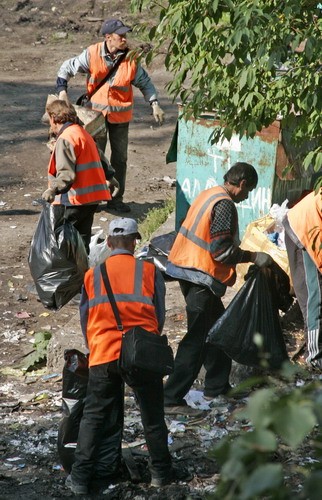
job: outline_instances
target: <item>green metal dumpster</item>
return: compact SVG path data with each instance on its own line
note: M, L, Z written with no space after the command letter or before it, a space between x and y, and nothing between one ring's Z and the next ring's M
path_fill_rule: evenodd
M258 172L259 180L257 188L251 192L248 199L236 205L239 217L240 237L242 237L248 224L254 220L262 217L268 213L273 202L280 204L287 198L292 201L299 197L302 191L311 187L311 176L307 175L297 179L283 180L275 172L281 172L282 168L278 163L283 161L280 154L280 122L276 121L256 135L253 139L241 138L237 135L233 135L230 141L224 140L213 145L211 140L214 128L219 124L211 114L206 114L197 119L192 118L186 119L182 117L178 119L177 142L177 164L176 211L176 229L178 230L193 200L203 190L223 183L223 175L237 161L246 162L252 164Z

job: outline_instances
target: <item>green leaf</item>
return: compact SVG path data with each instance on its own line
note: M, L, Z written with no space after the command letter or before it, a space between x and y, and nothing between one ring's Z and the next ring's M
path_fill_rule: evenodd
M274 412L273 417L275 430L287 444L293 448L296 448L313 429L317 422L317 420L312 407L309 403L298 401L297 398L292 399L290 398L276 410Z
M46 331L44 331L35 333L34 350L27 355L21 365L24 370L28 371L32 369L37 368L37 366L45 361L47 357L47 347L51 337L51 333Z
M247 74L247 84L250 90L251 89L254 87L256 80L256 76L255 72L253 68L249 68Z
M258 466L245 482L243 486L241 495L239 496L240 500L245 500L252 499L256 497L261 496L272 491L277 491L277 488L283 484L283 473L281 464L267 464Z
M255 122L251 121L248 125L247 130L248 134L250 137L254 136L257 131L257 127Z
M269 410L274 397L274 393L272 389L262 389L257 391L250 397L247 408L249 416L253 424L258 428L267 428L272 420Z
M312 500L320 500L321 496L322 486L322 471L320 470L316 470L318 471L314 471L305 479L304 486L304 498L306 498Z
M267 452L274 452L277 448L277 442L276 437L273 432L263 429L256 429L253 431L247 433L241 437L243 444L252 449L253 450L258 451L262 453Z
M201 39L203 32L203 24L202 22L198 22L194 30L195 34L197 38L197 39Z
M248 77L247 72L248 74L247 70L244 70L241 74L241 76L239 82L239 89L242 90L246 84L247 82L247 75Z
M224 480L234 480L236 477L241 476L245 473L245 467L241 461L236 459L237 458L233 457L225 462L221 470L221 473Z
M213 0L212 5L213 12L216 13L218 7L219 1L220 0Z

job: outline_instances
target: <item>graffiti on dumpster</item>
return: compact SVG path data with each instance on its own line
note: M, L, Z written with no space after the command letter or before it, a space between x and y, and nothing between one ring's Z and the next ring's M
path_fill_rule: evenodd
M250 193L248 199L238 204L238 208L243 212L249 210L253 210L263 215L268 212L271 206L271 187L259 187ZM213 177L209 177L204 181L197 178L193 178L185 177L181 184L181 190L188 202L191 203L201 191L218 185L217 180Z
M242 152L242 145L240 140L237 135L233 135L230 141L224 139L211 148L208 148L207 152L207 156L213 158L213 170L216 175L218 173L218 169L222 169L222 165L225 164L227 171L232 165L231 156L231 152L238 153Z
M238 134L233 134L230 140L225 139L220 142L212 143L210 132L213 124L210 120L198 123L191 120L180 120L178 138L177 177L176 222L176 230L180 226L192 202L201 191L222 184L224 175L235 162L246 162L254 165L259 177L257 188L250 193L248 199L236 205L239 217L240 232L241 236L250 222L266 214L270 211L273 190L275 173L276 150L278 142L277 128L271 129L262 136L258 134L252 140L245 137L239 138Z

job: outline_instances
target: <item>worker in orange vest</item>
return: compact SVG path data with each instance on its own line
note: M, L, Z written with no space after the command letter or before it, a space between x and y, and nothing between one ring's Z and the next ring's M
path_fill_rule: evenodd
M124 414L124 381L132 388L140 408L143 427L150 458L151 486L159 487L169 483L175 478L171 457L168 448L168 433L164 418L162 375L143 372L124 373L118 366L121 345L122 333L119 329L103 282L100 267L96 266L86 273L80 306L80 312L82 328L89 350L89 382L83 417L82 417L74 462L71 473L66 480L66 486L76 494L86 494L91 490L98 490L107 486L120 474L121 454ZM136 221L128 218L119 218L111 221L109 228L108 244L111 249L110 257L105 261L106 270L123 327L125 332L137 325L158 335L162 332L165 318L165 287L162 275L152 263L133 258L137 239L141 239Z
M188 331L179 344L175 359L174 371L166 382L164 392L166 414L179 414L199 416L200 411L187 405L185 397L203 365L206 371L205 378L204 397L210 400L221 394L226 394L231 388L229 381L232 360L221 350L214 345L206 342L209 330L225 310L221 298L225 293L227 286L233 286L236 279L236 264L250 261L261 267L272 265L273 261L268 253L242 250L239 246L238 216L235 204L247 199L249 192L256 187L258 180L257 172L251 164L239 162L231 167L224 176L224 184L202 191L193 202L179 231L169 255L165 273L178 280L186 302Z
M105 171L109 166L108 182L106 176L95 141L79 124L75 109L69 104L62 100L55 100L47 106L46 112L48 113L52 132L57 136L48 167L48 189L41 195L44 200L55 205L65 205L65 218L72 222L83 238L87 253L89 253L89 246L91 238L91 229L95 212L99 203L105 200L110 200L111 196L108 186L109 182L116 186L114 171L107 163Z
M105 116L106 130L104 134L95 138L99 147L104 153L108 136L111 152L110 161L116 172L115 176L120 185L119 193L108 203L107 208L122 212L129 212L131 207L123 202L126 177L129 123L132 119L134 99L132 85L140 89L146 101L150 103L155 120L161 125L164 119L164 113L159 104L156 90L149 76L136 59L128 56L127 33L132 31L131 27L124 25L122 21L117 19L110 19L105 21L102 27L102 33L104 41L92 45L85 49L80 55L67 60L63 63L58 72L56 90L61 98L65 98L69 79L79 73L87 74L87 93L90 97L86 104L88 108L102 112ZM100 83L108 74L107 80L99 87Z
M305 357L308 365L318 369L322 369L322 251L322 187L316 192L312 191L303 198L288 211L283 221L285 232L285 243L287 251L294 290L303 316L306 333L306 352Z

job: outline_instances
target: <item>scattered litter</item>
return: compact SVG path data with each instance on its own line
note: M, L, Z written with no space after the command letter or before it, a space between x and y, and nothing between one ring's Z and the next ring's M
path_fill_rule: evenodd
M18 274L20 275L13 275L12 277L16 279L23 279L24 277L25 276Z
M201 410L209 410L212 408L211 407L208 401L206 401L203 397L203 393L200 391L194 390L190 390L188 394L184 398L189 406L200 409Z
M228 431L224 428L216 426L214 426L210 431L202 428L198 429L197 432L199 435L202 441L203 446L208 447L213 446L216 440L222 439L224 436L228 434Z
M63 465L58 464L57 465L53 465L52 468L52 470L64 470L62 466Z
M41 378L46 381L47 380L49 380L53 378L60 377L61 375L57 373L51 373L53 374L43 375Z
M2 201L0 201L0 206L4 206L8 203Z
M32 206L34 206L43 205L44 201L45 200L39 199L35 200L32 201Z
M16 300L22 302L26 302L28 300L28 296L24 295L20 293L16 296Z
M30 197L32 195L30 194L24 194L24 197Z
M108 219L105 217L100 217L99 220L103 222L106 222Z
M25 319L30 318L30 314L25 311L20 311L22 312L18 312L15 314L15 318L16 317L20 319Z
M50 316L50 313L46 312L42 313L38 316L41 317L46 317Z
M168 184L169 184L170 187L172 187L176 186L176 179L174 178L172 178L168 176L164 176L162 180Z
M184 433L186 429L185 425L181 422L177 420L172 420L170 425L169 428L169 432L173 434L178 433Z
M18 227L16 226L8 226L12 229L16 229Z
M3 332L2 335L4 338L4 342L17 343L25 336L26 331L25 329L21 329L19 330L14 331L8 330Z

